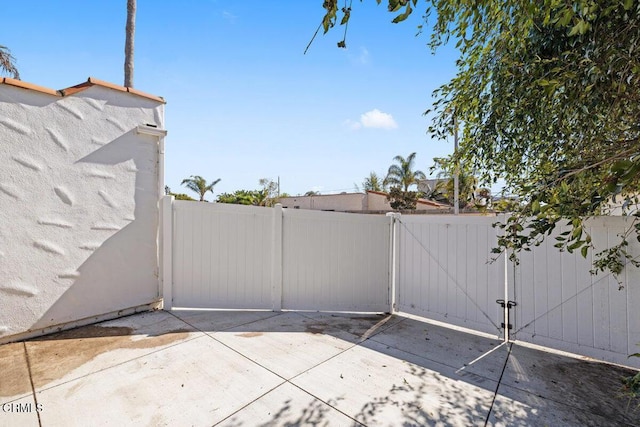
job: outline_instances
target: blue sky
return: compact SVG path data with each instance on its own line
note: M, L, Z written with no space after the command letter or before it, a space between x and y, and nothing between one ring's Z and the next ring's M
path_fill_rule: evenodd
M434 56L427 47L428 35L415 36L422 17L420 11L404 23L394 25L384 3L378 6L374 0L354 1L346 50L335 47L345 27L337 27L324 36L322 30L305 56L303 52L323 16L322 0L240 1L194 1L182 3L160 0L138 0L135 47L135 88L166 98L167 149L165 182L175 192L188 192L179 182L190 175L200 175L209 180L222 178L214 193L257 188L259 178L281 179L281 191L297 195L312 189L324 193L351 191L372 171L383 174L396 156L417 152L417 167L427 173L433 158L451 153L453 141L434 141L425 133L430 120L422 114L433 103L431 92L454 75L456 55L452 47L441 48ZM123 85L124 33L127 0L23 0L4 4L1 44L11 48L23 80L58 90L84 81L90 76Z

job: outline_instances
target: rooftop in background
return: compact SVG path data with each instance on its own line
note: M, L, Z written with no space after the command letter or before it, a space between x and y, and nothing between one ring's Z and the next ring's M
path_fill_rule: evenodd
M283 197L278 200L285 208L318 210L329 211L357 213L381 213L393 211L385 193L376 191L366 191L366 193L347 193L319 195ZM431 200L425 199L419 199L417 203L417 210L434 211L449 210L451 206Z
M87 81L64 89L56 90L15 79L6 77L4 77L0 79L0 84L5 84L25 89L32 90L55 96L63 97L72 95L93 86L99 86L124 92L126 92L162 103L167 103L162 97L151 95L133 88L121 86L91 77L88 78Z

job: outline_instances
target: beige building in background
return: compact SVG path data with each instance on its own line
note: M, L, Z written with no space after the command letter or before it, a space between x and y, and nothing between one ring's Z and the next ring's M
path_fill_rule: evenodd
M393 211L387 198L386 193L374 191L367 191L364 193L347 193L324 195L285 197L278 199L284 208L345 212L363 212L380 213ZM417 205L416 211L448 211L450 206L430 200L423 199L419 199Z

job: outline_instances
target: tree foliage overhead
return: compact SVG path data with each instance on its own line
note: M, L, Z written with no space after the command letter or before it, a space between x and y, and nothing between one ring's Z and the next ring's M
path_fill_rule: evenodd
M428 132L437 137L445 138L453 133L453 116L462 126L459 151L453 160L476 170L482 184L490 184L500 178L506 181L506 190L523 201L506 226L508 236L500 241L501 247L520 251L551 232L559 221L567 218L574 229L556 245L569 251L580 250L585 256L592 243L583 226L584 219L602 213L613 198L621 200L626 214L639 216L636 197L640 187L640 0L422 0L388 0L388 9L395 14L394 23L406 19L421 3L426 22L431 22L429 45L433 50L450 41L455 42L459 52L457 76L434 92L433 123ZM597 254L596 268L620 273L625 262L633 262L626 251L626 238L640 233L640 226L636 221L628 229L621 243ZM349 8L340 8L336 0L324 0L324 30L328 30L339 20L345 25L353 12Z

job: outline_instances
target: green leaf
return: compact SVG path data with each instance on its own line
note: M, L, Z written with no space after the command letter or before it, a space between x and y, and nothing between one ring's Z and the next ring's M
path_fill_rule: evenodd
M577 227L579 228L575 228L572 233L572 239L579 239L582 235L583 232L582 227Z
M540 204L538 200L534 200L531 206L532 214L537 214L540 210Z
M581 253L582 257L586 259L588 252L589 247L585 245L581 249Z
M403 13L395 17L392 21L394 23L398 23L403 21L407 19L412 12L411 4L407 3L405 10Z

